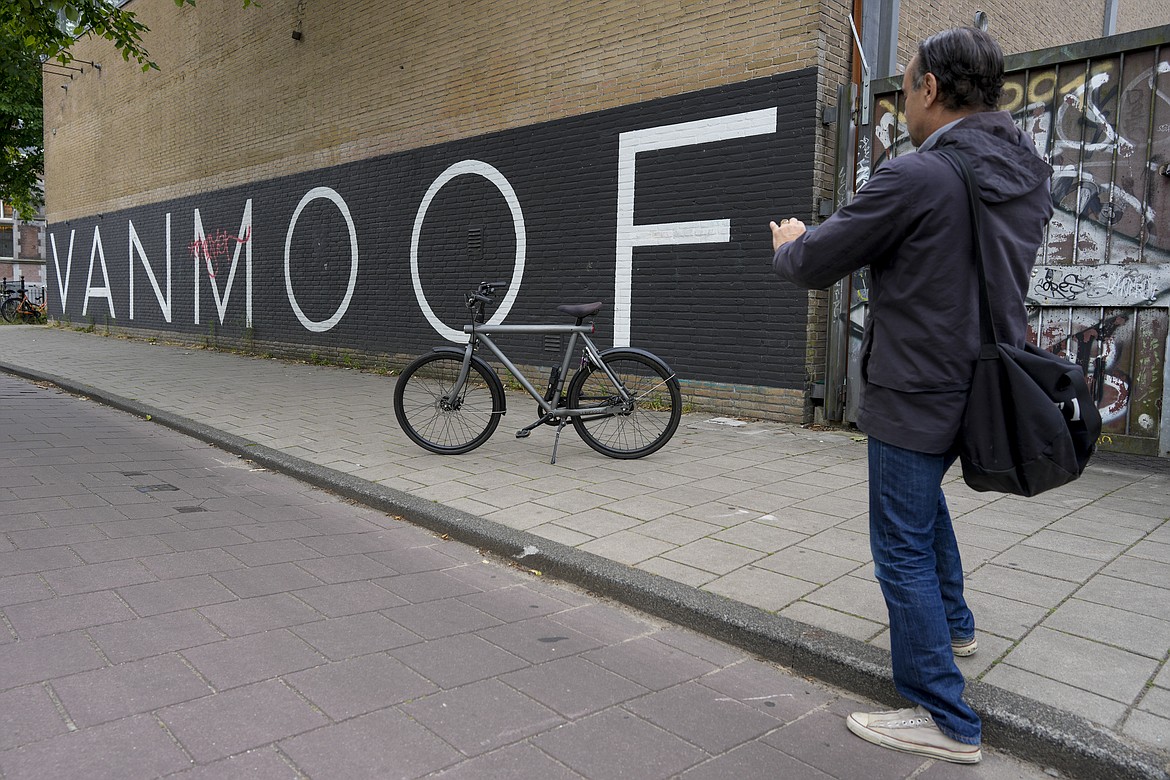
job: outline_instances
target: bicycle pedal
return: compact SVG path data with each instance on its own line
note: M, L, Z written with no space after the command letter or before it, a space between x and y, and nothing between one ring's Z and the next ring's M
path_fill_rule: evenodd
M516 432L515 436L519 439L526 438L530 436L531 430L523 429Z

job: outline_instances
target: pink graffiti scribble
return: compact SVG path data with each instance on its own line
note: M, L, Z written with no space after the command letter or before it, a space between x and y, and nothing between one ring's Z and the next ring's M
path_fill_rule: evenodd
M249 226L242 237L237 236L230 232L223 229L216 230L213 234L192 242L187 246L194 259L198 262L201 252L204 257L209 278L215 279L218 269L218 263L221 258L226 259L233 243L238 244L247 244L250 240L251 227Z

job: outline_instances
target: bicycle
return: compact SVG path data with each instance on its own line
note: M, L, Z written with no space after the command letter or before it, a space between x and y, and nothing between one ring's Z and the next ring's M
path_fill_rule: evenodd
M495 370L476 353L482 343L537 402L539 419L516 432L516 438L527 438L535 428L545 424L557 426L551 460L554 465L561 432L570 422L586 445L606 456L622 459L640 458L659 450L674 435L681 418L681 390L676 375L663 360L643 349L623 347L600 351L588 335L596 330L591 320L604 306L602 302L560 305L556 310L576 319L575 324L485 324L485 308L508 282L483 282L465 298L473 322L463 328L469 339L465 347L441 346L415 359L401 373L392 396L396 418L406 435L420 447L438 454L464 454L485 443L495 431L507 409L503 385ZM541 393L494 341L493 336L510 334L546 335L569 334L569 339L559 365L552 366L545 393ZM579 368L568 382L569 369L579 340L582 346Z
M29 299L26 291L22 288L18 291L9 291L0 306L0 315L6 321L12 323L19 320L41 324L47 322L47 307L46 303L35 304Z

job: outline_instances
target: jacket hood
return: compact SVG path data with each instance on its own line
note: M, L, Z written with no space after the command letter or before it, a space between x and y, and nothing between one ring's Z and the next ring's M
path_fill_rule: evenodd
M953 148L963 152L978 178L981 198L988 203L1004 202L1022 196L1051 179L1053 169L1037 153L1029 137L1016 126L1009 113L1001 111L975 113L966 117L939 138L934 148Z

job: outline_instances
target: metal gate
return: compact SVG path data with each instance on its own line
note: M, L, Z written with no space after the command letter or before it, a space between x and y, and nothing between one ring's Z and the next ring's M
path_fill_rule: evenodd
M1103 418L1102 448L1142 454L1170 455L1170 425L1162 415L1170 396L1167 330L1170 323L1170 25L1159 28L1006 58L1008 75L1002 103L1055 169L1051 184L1055 212L1038 255L1028 297L1031 340L1081 365L1087 372ZM884 159L914 150L906 133L899 78L874 83L872 96L873 116L857 128L855 185L859 189ZM833 299L850 303L834 326L848 333L848 361L830 355L828 383L834 382L833 365L847 363L844 401L836 412L848 421L856 420L856 394L847 391L858 384L860 335L868 298L867 273L863 271L842 282Z

